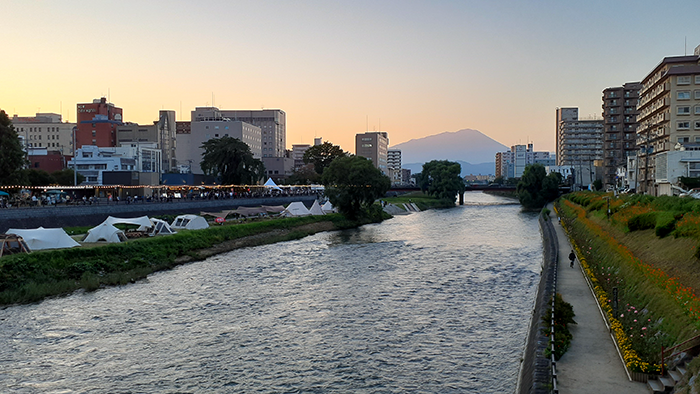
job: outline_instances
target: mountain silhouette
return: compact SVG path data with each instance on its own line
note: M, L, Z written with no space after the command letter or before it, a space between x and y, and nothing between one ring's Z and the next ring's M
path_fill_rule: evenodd
M477 130L469 129L464 129L454 132L446 132L417 139L413 139L393 146L389 149L400 149L402 153L402 163L410 163L401 167L410 168L414 172L414 166L433 160L445 160L461 162L463 175L480 173L485 175L495 173L495 153L508 151L508 147L494 140ZM489 172L482 172L486 168L490 168Z

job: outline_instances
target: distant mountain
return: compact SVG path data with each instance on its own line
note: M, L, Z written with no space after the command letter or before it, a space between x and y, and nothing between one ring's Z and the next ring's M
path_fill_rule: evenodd
M495 175L495 162L489 162L485 163L473 164L459 160L451 160L460 163L461 167L461 176L464 176L472 174L475 175ZM402 168L410 169L412 174L418 173L422 171L422 167L423 163L408 163L406 164L402 164Z
M406 163L402 167L411 168L412 172L420 172L423 163L433 160L443 160L458 161L462 166L462 175L475 174L495 174L495 153L507 151L508 147L494 140L477 130L465 129L456 132L446 132L422 138L411 140L391 147L391 149L400 149L402 153L402 162ZM417 170L409 167L418 164Z

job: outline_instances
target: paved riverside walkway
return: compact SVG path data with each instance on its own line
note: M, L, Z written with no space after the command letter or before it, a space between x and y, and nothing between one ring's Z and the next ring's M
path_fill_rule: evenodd
M564 300L572 305L577 324L568 325L573 336L570 348L557 363L557 384L560 394L578 393L609 393L620 394L649 393L645 383L629 381L621 360L595 300L584 278L577 259L573 269L569 267L569 260L568 256L572 249L571 245L550 204L551 218L557 236L559 249L558 258L557 293L561 294Z

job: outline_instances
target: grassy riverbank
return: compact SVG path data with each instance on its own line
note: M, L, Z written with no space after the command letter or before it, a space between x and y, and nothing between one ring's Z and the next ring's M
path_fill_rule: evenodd
M184 231L172 235L138 239L122 243L89 248L77 248L34 252L30 254L8 256L0 259L0 305L34 302L52 296L67 294L79 289L95 290L102 286L121 285L139 280L156 271L163 270L191 261L203 259L211 255L242 247L253 246L301 238L322 231L357 227L370 222L369 220L358 222L349 221L339 214L278 219L224 226L214 226L204 230Z
M395 197L382 198L382 200L396 205L402 207L402 204L411 202L416 204L420 210L424 210L436 208L447 208L454 207L455 205L454 201L442 200L436 197L417 191L416 192L412 192Z
M698 219L700 212L700 201L687 198L670 197L624 196L619 198L601 193L573 193L558 202L557 207L584 269L593 282L596 294L609 320L628 367L634 371L654 373L659 372L661 347L670 347L700 333L700 300L696 295L700 286L700 274L696 271L699 262L696 250L700 234ZM619 296L618 310L613 310L613 289L617 289Z

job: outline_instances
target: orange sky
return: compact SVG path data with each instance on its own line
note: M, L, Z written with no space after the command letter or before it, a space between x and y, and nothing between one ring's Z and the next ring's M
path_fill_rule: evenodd
M223 109L281 108L287 112L287 144L311 143L316 135L354 152L354 135L367 129L388 131L391 145L434 134L467 128L476 129L507 146L533 141L537 150L554 150L554 113L557 106L579 106L582 116L600 114L602 89L642 78L665 56L682 55L686 33L681 26L694 26L693 13L674 14L675 24L653 32L642 29L646 21L659 21L652 7L637 6L628 19L615 17L637 2L598 2L584 9L550 0L528 4L515 1L474 2L468 1L359 1L345 4L319 1L212 1L200 4L186 1L150 1L90 2L61 0L28 2L0 0L3 11L4 53L11 56L0 62L0 110L26 117L40 111L62 113L65 119L75 120L76 103L106 96L124 111L125 121L151 123L161 108L178 111L178 120L188 120L192 108L213 104ZM628 50L643 46L646 52L622 57L619 44L610 39L624 33ZM698 31L687 37L689 51L700 42ZM697 3L689 1L688 7L698 9Z

